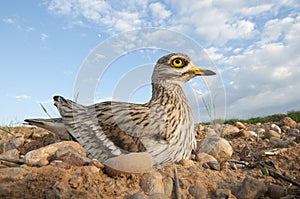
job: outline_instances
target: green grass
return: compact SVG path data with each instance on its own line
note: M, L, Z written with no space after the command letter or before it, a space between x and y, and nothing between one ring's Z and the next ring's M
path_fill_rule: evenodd
M238 121L245 123L253 124L258 123L276 122L278 122L285 117L289 116L290 117L297 122L300 122L300 111L290 111L286 114L276 114L268 116L260 117L256 117L244 120L238 119L229 119L224 122L226 124L233 124Z

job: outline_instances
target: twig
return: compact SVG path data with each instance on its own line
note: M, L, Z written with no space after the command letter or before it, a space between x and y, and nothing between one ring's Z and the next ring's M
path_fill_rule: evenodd
M175 188L175 197L176 199L180 199L179 183L179 181L177 173L177 169L175 167L174 170L174 174Z
M271 169L267 169L269 170L269 175L275 178L279 178L291 183L294 185L299 186L300 188L300 183L294 180L289 177L283 175Z
M13 163L21 165L26 163L25 162L25 161L21 159L12 159L8 158L0 157L0 161L4 161Z

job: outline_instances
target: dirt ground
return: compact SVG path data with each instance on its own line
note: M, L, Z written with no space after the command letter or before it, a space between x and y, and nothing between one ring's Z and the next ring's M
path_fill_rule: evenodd
M197 138L200 142L206 135L209 128L213 129L230 143L234 152L230 159L219 163L216 167L194 160L174 164L155 171L161 175L163 195L151 194L150 184L151 178L148 174L136 174L122 175L118 177L111 177L106 174L104 166L100 162L82 166L78 166L55 163L40 167L34 167L23 164L18 164L7 161L0 161L0 198L148 198L176 198L179 191L180 198L251 198L251 196L242 196L241 190L246 189L243 183L247 177L254 179L253 186L263 186L251 188L253 192L259 189L263 190L261 194L252 194L255 198L300 198L300 189L297 185L300 181L300 161L299 124L290 127L283 123L275 123L281 130L279 138L281 143L268 134L272 124L267 122L266 124L247 124L242 128L238 128L232 125L201 125L197 131ZM0 138L0 157L14 150L16 157L22 158L27 152L58 141L57 137L51 133L39 128L29 127L1 127ZM175 185L176 177L178 177L179 189L177 190ZM178 175L173 175L175 167ZM260 136L253 136L253 132ZM234 130L224 130L225 128Z

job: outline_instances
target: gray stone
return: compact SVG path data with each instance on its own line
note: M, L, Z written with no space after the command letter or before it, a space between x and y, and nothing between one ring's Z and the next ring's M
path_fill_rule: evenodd
M149 195L148 199L168 199L168 198L165 194L161 193L154 193L150 195Z
M243 181L241 186L238 188L238 192L235 195L240 199L254 199L258 198L263 195L266 191L266 187L264 183L252 177L248 176L246 176Z
M128 197L128 199L147 199L148 197L142 193L138 192L139 193L136 193Z
M12 143L17 147L15 148L18 148L23 145L24 145L25 139L24 137L18 137L13 140L12 139Z
M271 124L271 129L275 131L280 134L281 134L281 131L280 127L275 124Z
M271 199L279 199L285 196L286 194L285 188L282 186L275 184L270 184L268 187L268 195L269 195Z
M196 156L196 160L200 162L200 164L201 164L213 161L217 162L216 158L215 158L212 156L206 153L200 152L201 153L197 153Z
M152 156L148 153L146 152L142 152L144 153L130 153L125 155L121 155L117 157L111 158L105 161L104 164L106 172L111 176L118 176L124 174L124 175L129 174L137 174L146 173L152 171L153 167L153 160Z
M196 199L205 199L209 198L208 196L208 192L207 192L206 188L195 185L192 185L194 186L189 187L188 191L190 194L191 195Z
M281 148L285 148L289 146L291 143L291 141L289 140L283 140L279 138L275 137L271 137L270 140L270 144L271 144L275 147Z
M218 137L206 137L201 144L200 151L201 152L208 153L208 154L213 156L214 157L219 161L217 162L221 162L231 157L233 150L231 146L228 142L228 141L222 138Z
M246 129L246 127L243 123L239 122L235 122L235 126L240 129Z
M61 148L67 147L68 146L73 147L76 151L84 156L86 156L86 153L82 146L79 143L71 141L62 141L64 142L55 143L38 149L28 152L24 157L25 163L31 166L44 166L49 164L49 161L50 157L54 156L57 151Z
M174 185L173 179L169 176L167 176L163 178L164 190L165 195L169 197L171 197L173 189L173 183Z
M1 154L0 157L6 158L9 159L19 159L20 153L17 149L12 149L10 150L9 150Z
M142 189L145 193L151 194L156 193L163 193L165 192L164 187L163 181L162 179L162 175L158 172L152 171L154 172L147 173L143 175L140 181L140 185Z

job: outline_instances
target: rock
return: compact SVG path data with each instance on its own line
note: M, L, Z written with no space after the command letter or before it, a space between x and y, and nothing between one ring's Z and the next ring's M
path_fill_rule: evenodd
M208 164L208 165L211 169L215 170L220 171L221 168L219 163L216 161L210 161L206 163Z
M235 124L234 124L237 128L242 129L246 129L246 127L243 123L239 122L235 122Z
M139 193L136 193L128 197L128 199L147 199L148 197L142 193L138 192Z
M281 134L281 130L280 127L275 124L271 124L271 129L278 133L279 134Z
M208 136L217 136L218 135L215 129L209 128L208 127L206 134Z
M12 141L12 142L15 146L17 148L21 147L24 143L25 142L25 138L23 137L18 137L13 140Z
M105 161L104 164L106 172L111 176L117 176L123 174L139 174L149 172L153 169L153 159L151 155L146 152L142 152L144 153L130 153L125 155L121 155L117 157L111 158Z
M81 166L88 165L91 161L90 159L85 156L85 152L84 155L75 150L72 146L65 146L67 147L59 148L51 157L50 155L48 159L51 163L51 160L60 160L70 165L77 166Z
M10 150L9 150L1 154L0 157L6 158L9 159L19 159L20 153L17 149L12 149Z
M268 187L268 195L269 195L271 199L280 199L282 197L286 196L286 192L285 188L279 185L275 184L270 184Z
M32 138L34 139L37 139L49 134L49 133L50 132L46 131L40 129L36 131L32 134Z
M287 132L288 135L291 136L296 136L300 135L299 131L300 132L298 129L294 128L290 128Z
M186 167L190 167L195 165L195 162L193 160L189 160L183 159L179 162L182 166Z
M162 179L162 175L158 172L154 172L156 171L148 173L147 173L143 175L140 181L140 185L142 189L145 193L151 194L156 193L164 193L164 185Z
M270 143L275 147L281 148L285 148L289 146L291 143L291 141L289 140L283 140L279 138L275 137L271 137L270 139Z
M197 153L196 156L196 160L200 162L200 164L206 163L209 162L214 162L212 161L219 162L214 157L206 153L200 152L201 153Z
M61 148L68 147L66 146L72 147L79 153L83 155L84 156L86 156L86 153L82 146L79 143L71 141L64 141L62 142L61 142L53 144L34 150L27 153L24 158L26 164L33 166L44 166L49 164L49 158L55 155L56 152Z
M174 185L173 179L169 176L167 176L163 178L164 190L165 195L169 197L170 198L172 194L173 188L173 183Z
M225 125L222 129L221 131L221 135L219 136L223 137L230 136L235 134L239 132L240 131L239 128L236 127L231 125Z
M290 117L286 117L281 120L282 125L285 125L290 127L295 128L297 127L297 123L291 118Z
M232 194L230 189L217 189L215 192L216 198L219 199L235 199L237 198L233 195Z
M196 199L206 199L210 197L208 197L208 193L206 189L207 188L205 188L201 186L194 185L190 187L189 187L188 191L190 194L191 195Z
M1 154L7 151L14 149L16 149L16 148L15 144L14 144L10 142L3 142L1 143L0 144L0 154Z
M282 136L280 134L273 130L268 130L266 133L266 137L270 139L270 138L275 137L275 138L279 138Z
M222 138L218 137L207 137L202 141L199 152L203 152L213 156L214 157L219 161L217 162L221 162L231 157L233 150L231 146L228 142L228 141Z
M150 195L149 195L148 199L168 199L168 198L165 194L161 193L154 193Z
M254 199L258 198L263 195L266 191L266 187L264 183L252 177L248 176L246 176L243 181L241 186L238 188L238 192L235 195L240 199Z

